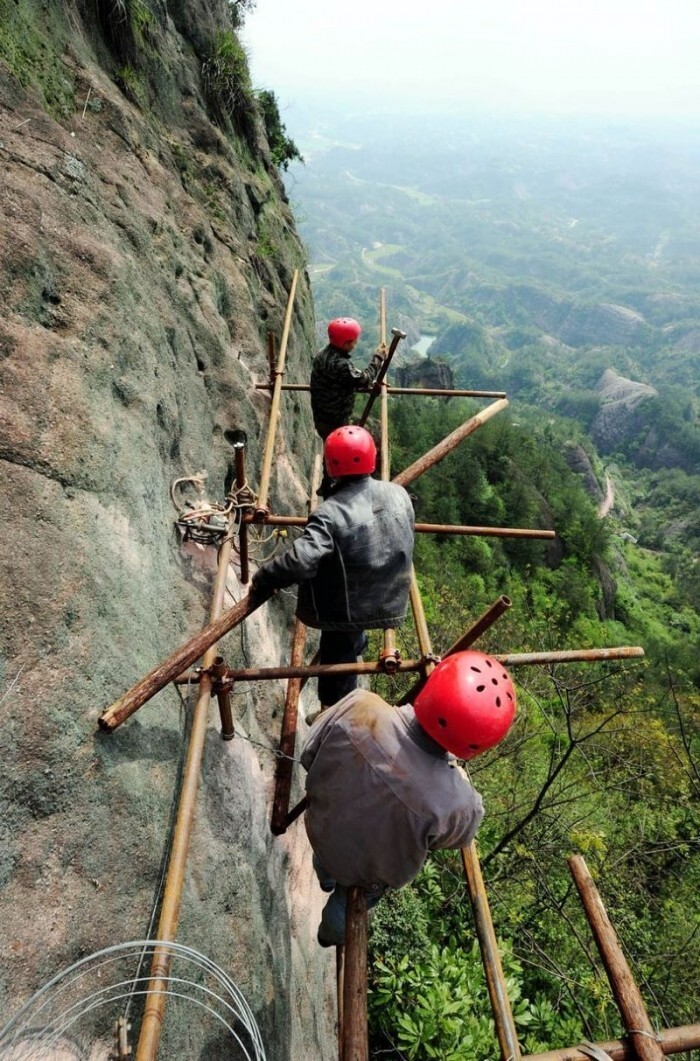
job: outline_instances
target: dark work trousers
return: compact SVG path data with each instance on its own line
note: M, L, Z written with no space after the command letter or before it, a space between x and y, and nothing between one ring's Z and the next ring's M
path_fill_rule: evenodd
M356 662L357 656L361 656L367 645L367 637L364 631L330 631L322 630L320 640L319 663L324 664ZM321 705L329 707L352 691L357 688L357 674L342 674L322 676L318 677L318 694Z

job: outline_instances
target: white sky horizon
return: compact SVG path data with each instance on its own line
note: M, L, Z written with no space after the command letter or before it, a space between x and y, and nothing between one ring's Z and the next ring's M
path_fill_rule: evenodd
M475 10L463 0L445 0L419 9L398 0L354 0L353 4L337 5L325 0L257 0L257 7L247 15L242 37L249 53L254 86L273 89L283 110L297 101L331 102L334 98L355 99L362 105L426 111L463 106L503 112L700 118L700 3L678 0L589 0L586 5L560 0L493 0Z

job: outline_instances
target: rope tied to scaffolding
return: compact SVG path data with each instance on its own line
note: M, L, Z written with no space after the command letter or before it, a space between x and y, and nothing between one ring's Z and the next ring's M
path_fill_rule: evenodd
M585 1039L577 1048L580 1052L593 1059L593 1061L612 1061L612 1059L608 1053L593 1043Z
M662 1043L663 1039L660 1033L652 1030L651 1032L643 1029L630 1028L626 1030L628 1035L639 1035L653 1040L658 1043Z
M208 501L204 496L205 483L208 476L205 470L195 474L176 478L171 485L170 494L172 502L178 513L176 524L182 532L184 541L190 540L203 544L210 544L227 535L229 531L229 518L233 508L233 503L223 504ZM199 496L196 500L179 500L176 490L184 484L191 484L196 490Z
M232 487L229 491L226 498L234 510L242 510L248 508L254 508L257 503L257 496L250 487L247 478L241 485Z

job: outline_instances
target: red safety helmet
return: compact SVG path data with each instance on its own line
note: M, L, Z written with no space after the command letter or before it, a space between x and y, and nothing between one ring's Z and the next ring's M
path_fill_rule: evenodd
M425 731L441 746L461 759L468 760L499 743L506 735L514 719L516 710L516 695L512 680L502 665L492 657L475 651L462 651L449 656L438 664L415 699L414 708L416 719Z
M342 347L347 343L358 339L362 331L360 324L352 318L346 317L343 317L332 320L328 325L328 334L330 342L337 347Z
M355 475L370 474L376 469L376 446L371 434L364 427L349 425L335 429L325 439L324 455L327 472L333 478Z

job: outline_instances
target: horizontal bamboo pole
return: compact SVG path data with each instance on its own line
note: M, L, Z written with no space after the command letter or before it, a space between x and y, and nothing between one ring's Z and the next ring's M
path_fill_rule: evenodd
M102 729L111 731L115 729L154 695L203 655L205 651L256 610L269 598L270 594L249 594L218 618L210 623L154 668L108 708L97 721Z
M602 648L518 654L492 654L494 658L506 666L552 664L574 662L593 662L644 657L644 648L624 646L611 648Z
M447 397L484 398L506 398L508 393L500 391L486 391L455 389L398 387L386 384L388 395L407 395ZM288 383L280 385L282 390L308 392L311 387L307 384L297 384ZM255 389L268 390L274 389L270 383L257 383ZM370 388L358 388L357 393L370 393Z
M384 661L376 662L361 662L353 663L306 665L263 668L229 669L226 678L236 682L265 680L273 678L309 678L333 674L340 675L355 674L359 675L388 673ZM396 661L392 659L390 663L391 673L400 672L413 672L421 670L425 664L423 660L416 659ZM184 684L184 680L187 676L182 675L178 680L178 684Z
M518 654L492 654L492 658L509 667L582 662L597 662L644 657L644 649L640 647L621 646L615 647ZM239 670L228 670L227 678L233 680L263 680L271 678L304 677L315 677L320 674L337 673L352 673L361 674L386 673L383 662L344 663L293 668L289 667ZM419 671L431 665L422 660L406 660L398 662L396 670L402 672ZM192 684L199 681L200 675L191 671L178 675L175 679L176 684ZM465 647L464 637L457 643ZM449 652L458 651L453 647Z
M513 528L488 527L465 525L452 525L425 523L414 523L414 532L419 533L432 533L448 535L502 537L553 540L556 536L556 531L545 529ZM304 527L308 522L308 517L301 516L267 515L263 520L257 520L254 515L248 513L243 516L243 523L257 523L285 527Z
M700 1023L662 1030L658 1033L659 1043L664 1056L683 1053L700 1048ZM578 1046L566 1047L523 1057L522 1061L590 1061L591 1054L583 1052ZM632 1045L618 1039L592 1044L600 1050L609 1055L612 1061L637 1061L637 1055Z

